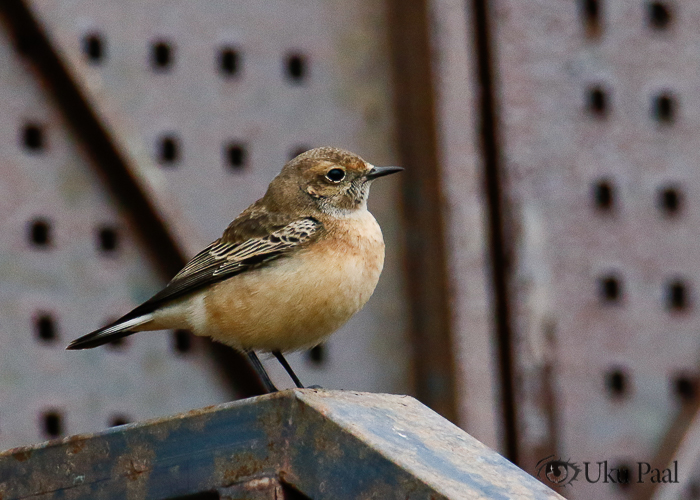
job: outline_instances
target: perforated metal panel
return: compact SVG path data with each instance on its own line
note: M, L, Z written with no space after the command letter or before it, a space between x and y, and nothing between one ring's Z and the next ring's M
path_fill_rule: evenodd
M216 238L237 214L261 195L285 162L300 151L320 145L333 145L351 149L377 165L392 163L391 91L389 85L383 7L373 3L347 5L342 2L283 2L271 6L253 2L143 2L115 11L109 2L84 1L59 6L40 2L33 3L52 35L120 143L134 158L136 171L191 255ZM304 380L330 387L399 391L406 388L406 353L404 349L396 179L375 184L369 204L383 228L388 250L383 278L371 303L338 335L329 340L322 362L292 357ZM85 39L92 35L102 39L102 58L96 62L85 51ZM235 70L226 69L225 54L235 54ZM275 362L268 365L280 374ZM168 139L175 150L169 152Z
M0 221L4 236L0 242L0 336L3 346L0 356L0 449L72 433L95 431L114 424L163 415L198 406L224 401L229 397L207 355L196 340L178 350L172 333L146 336L136 344L130 340L116 346L75 355L63 350L68 341L101 325L153 294L162 283L153 265L134 238L134 232L93 166L88 162L79 142L68 130L56 107L21 56L17 53L4 25L0 25L0 116L0 168L2 172Z
M220 235L232 218L263 194L268 183L292 155L316 145L334 145L353 150L376 165L393 165L391 103L384 9L381 3L288 1L271 5L252 2L140 2L117 6L111 2L82 1L66 3L27 2L129 165L132 174L189 256ZM0 408L0 447L40 440L36 413L44 406L61 410L61 433L91 431L103 427L112 412L131 420L219 402L228 398L211 362L194 338L191 353L180 354L170 333L141 334L130 338L122 350L106 348L89 352L63 353L64 343L127 311L162 285L129 232L97 174L98 169L81 156L79 141L68 133L8 37L2 43L5 77L0 88L15 115L0 122L6 180L30 168L36 169L31 182L0 184L23 200L22 213L5 222L17 236L9 272L16 273L28 258L42 270L31 280L16 276L18 290L39 296L34 307L23 297L16 311L8 308L7 319L18 325L11 328L29 348L43 353L46 347L34 340L30 318L44 310L55 315L59 339L51 344L50 361L29 363L6 350L4 408L24 408L29 396L35 408L5 416ZM385 271L370 304L321 350L289 357L304 382L329 387L406 393L408 384L399 234L398 181L386 179L374 185L369 206L383 227L387 248ZM26 242L29 221L38 216L47 217L52 243L49 250L32 250ZM46 151L22 146L24 125L38 124ZM103 252L94 249L102 227L107 247L116 234L116 250ZM273 360L267 363L282 388L289 382ZM23 380L51 377L46 389ZM62 253L61 262L45 258Z
M515 265L512 285L519 380L518 396L523 466L533 466L544 443L552 440L549 411L554 413L556 453L582 461L608 460L613 465L655 460L685 401L697 397L696 381L700 348L697 308L698 229L697 194L699 189L697 135L699 121L697 35L697 2L516 2L500 0L493 2L494 43L497 68L507 200L513 216L510 234ZM571 490L571 498L625 498L628 491L580 482ZM549 403L542 397L542 383L552 384L555 396Z
M697 189L698 69L696 21L700 12L693 2L630 2L591 0L564 2L483 1L469 2L432 2L434 60L447 213L455 297L454 310L462 388L464 426L507 439L496 409L503 400L504 364L496 361L497 331L504 323L512 335L513 402L512 429L520 465L534 474L537 461L551 453L580 462L608 460L611 466L647 461L664 468L680 444L682 486L664 493L692 498L700 489L694 477L698 421L684 434L698 408L697 227L694 193ZM652 488L577 483L565 493L570 498L648 498ZM491 287L500 277L488 273L488 251L498 253L487 239L501 228L504 242L500 262L505 287L501 293ZM506 301L510 314L504 316L489 298ZM499 183L489 186L491 170L498 169ZM484 186L496 190L489 200L482 196ZM493 92L494 102L483 99L487 92ZM500 220L494 218L494 205L501 211ZM479 359L468 358L467 352L479 353Z

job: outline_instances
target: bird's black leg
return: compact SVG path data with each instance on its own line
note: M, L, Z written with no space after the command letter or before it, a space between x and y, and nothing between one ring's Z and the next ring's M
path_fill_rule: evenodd
M248 357L250 361L253 365L258 374L261 378L263 382L269 393L279 392L273 383L270 378L264 367L257 356L255 352L251 350L247 352Z
M294 372L289 364L280 351L272 351L272 353L282 365L294 382L298 388L305 388L301 382Z

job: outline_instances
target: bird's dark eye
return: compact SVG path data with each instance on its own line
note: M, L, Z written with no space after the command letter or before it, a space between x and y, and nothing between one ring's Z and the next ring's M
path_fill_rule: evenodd
M344 170L338 168L334 168L334 169L329 170L326 175L327 179L328 179L333 182L339 182L343 180L345 176L345 174Z

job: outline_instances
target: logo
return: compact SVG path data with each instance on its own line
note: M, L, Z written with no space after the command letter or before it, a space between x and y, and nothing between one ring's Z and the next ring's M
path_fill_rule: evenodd
M653 468L649 462L637 462L636 467L626 466L610 467L607 460L599 462L582 462L582 466L570 459L566 461L551 455L537 462L536 468L536 477L544 482L557 487L564 487L580 479L579 475L583 472L583 479L590 484L600 483L625 484L635 483L639 484L650 483L678 483L678 464L675 460L669 468Z
M565 461L555 458L554 454L539 461L536 466L537 476L540 480L545 479L540 475L544 474L546 480L555 485L560 487L564 487L572 482L576 480L582 469L576 463L569 460Z

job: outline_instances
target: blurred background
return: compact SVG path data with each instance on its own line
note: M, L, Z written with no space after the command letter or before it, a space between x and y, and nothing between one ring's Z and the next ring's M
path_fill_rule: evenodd
M411 394L536 476L538 461L550 455L579 464L607 461L610 468L646 462L662 469L677 460L679 485L590 484L581 477L561 491L568 498L700 498L700 408L697 382L700 346L696 288L699 238L700 161L700 4L691 0L421 0L141 1L75 0L59 2L4 0L0 8L0 428L0 449L170 414L256 394L259 384L240 355L183 331L141 334L93 351L64 352L67 342L117 318L159 290L188 259L219 235L231 219L259 197L286 161L310 147L329 145L350 149L376 165L403 165L406 172L374 184L369 206L383 228L388 253L381 281L369 304L326 344L289 358L303 381L328 388ZM281 388L291 384L274 360L264 361Z

